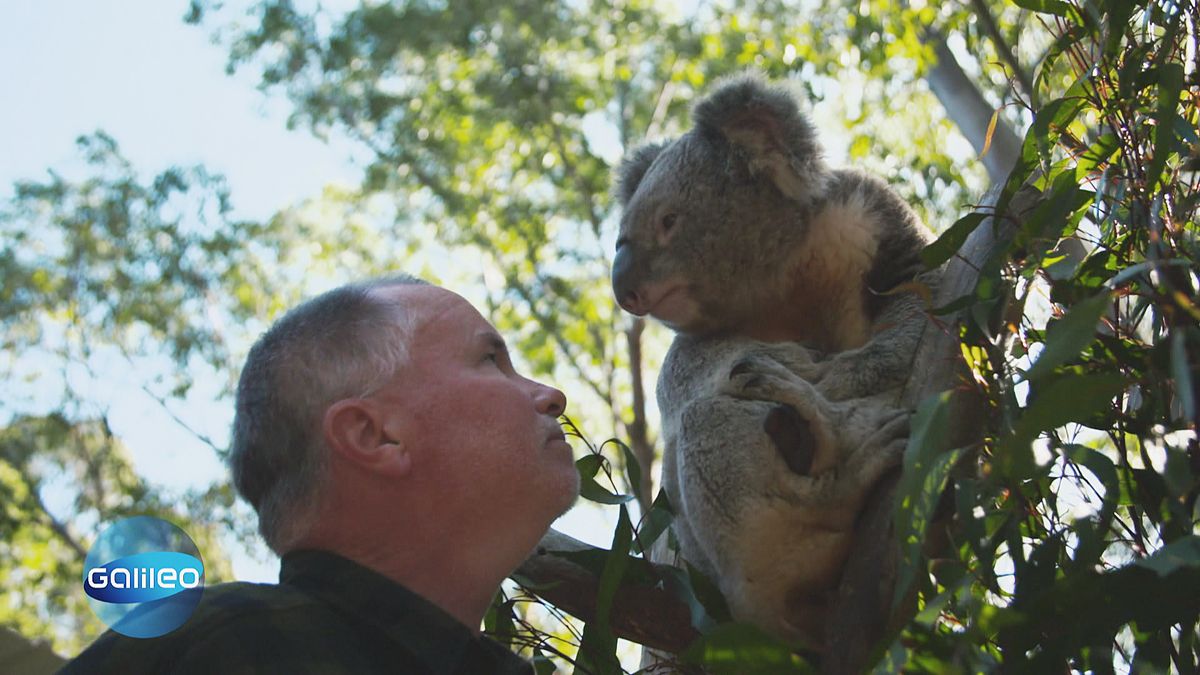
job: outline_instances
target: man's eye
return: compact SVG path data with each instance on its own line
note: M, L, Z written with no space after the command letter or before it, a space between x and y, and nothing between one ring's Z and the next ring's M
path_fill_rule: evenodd
M490 361L498 364L499 361L498 354L499 353L493 352L485 354L484 361Z

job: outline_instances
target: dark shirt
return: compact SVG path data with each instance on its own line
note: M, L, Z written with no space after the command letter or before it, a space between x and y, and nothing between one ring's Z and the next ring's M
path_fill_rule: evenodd
M290 673L512 674L533 675L532 666L489 638L476 636L464 625L428 601L378 573L332 553L320 551L296 551L283 556L279 584L226 583L206 588L194 614L179 629L158 638L134 639L109 630L66 666L61 673L206 673Z

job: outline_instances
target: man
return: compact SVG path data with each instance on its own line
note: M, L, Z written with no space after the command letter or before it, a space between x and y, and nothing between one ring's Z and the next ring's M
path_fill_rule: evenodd
M226 584L210 587L189 622L164 637L138 640L107 632L67 667L67 672L243 672L532 673L530 665L479 633L481 620L501 581L527 557L555 518L572 505L579 488L571 452L557 420L567 405L563 393L515 373L501 336L466 300L451 292L408 276L340 287L299 306L278 321L252 348L239 383L230 460L236 489L258 512L262 536L282 558L280 585Z

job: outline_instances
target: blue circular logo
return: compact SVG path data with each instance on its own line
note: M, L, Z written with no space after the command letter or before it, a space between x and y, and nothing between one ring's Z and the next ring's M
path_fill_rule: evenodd
M83 585L93 611L109 627L126 636L144 638L161 636L179 627L190 617L201 597L204 585L204 566L196 545L182 529L164 520L149 516L136 516L118 521L103 531L87 555L84 566Z

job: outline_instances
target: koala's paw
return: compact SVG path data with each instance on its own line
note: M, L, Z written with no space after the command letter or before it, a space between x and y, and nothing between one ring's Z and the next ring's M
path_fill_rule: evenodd
M843 432L851 438L853 449L847 461L849 475L855 476L866 485L871 485L888 470L901 464L910 433L911 410L875 405L862 405L852 414L841 420Z
M737 398L775 403L767 412L762 423L762 428L789 469L797 475L808 476L826 471L836 463L836 446L829 418L832 411L829 405L811 385L774 360L758 356L747 356L737 361L731 368L725 393Z
M870 396L899 387L904 383L910 373L908 369L911 352L901 352L893 348L884 349L879 343L858 349L840 353L818 364L813 378L808 378L824 396L835 401L841 401Z
M791 404L803 414L825 414L822 397L811 384L788 368L769 357L754 354L740 357L731 368L724 392L737 398L781 402Z

